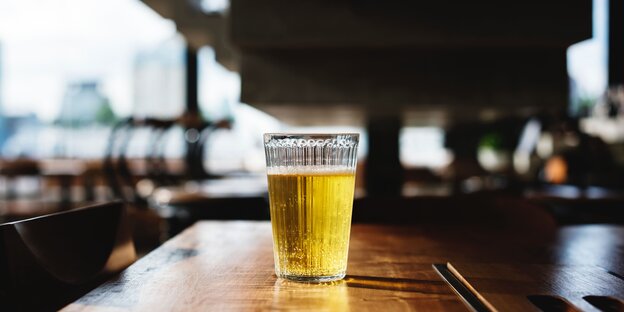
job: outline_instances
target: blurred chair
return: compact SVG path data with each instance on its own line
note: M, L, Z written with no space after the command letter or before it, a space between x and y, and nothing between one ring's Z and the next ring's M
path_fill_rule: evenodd
M0 225L1 252L0 263L0 275L2 279L0 286L0 311L49 311L56 310L78 298L114 274L119 272L135 261L136 257L134 247L128 231L125 208L122 203L109 203Z
M191 124L183 118L179 120L162 120L150 118L140 119L130 117L121 121L113 127L109 140L104 161L104 169L114 197L133 203L145 206L147 199L156 187L178 185L185 179L197 180L215 178L219 177L207 172L203 165L204 144L208 135L218 128L224 127L223 123L212 123L202 122L198 124ZM171 163L165 158L165 134L178 125L185 129L184 140L188 143L184 162L184 168L172 168ZM140 128L147 129L149 136L147 147L140 159L129 160L128 155L131 141L135 132ZM139 163L143 168L137 168ZM150 183L138 183L146 181Z
M255 195L234 197L236 196L212 196L199 192L194 194L187 191L176 191L170 188L163 188L156 191L153 200L153 206L157 208L160 215L167 220L167 236L170 237L178 233L198 220L204 219L217 220L269 220L269 210L267 198Z
M266 188L253 194L206 193L187 185L202 185L214 181L218 183L223 177L209 173L204 166L205 143L212 132L218 129L230 127L228 122L207 123L198 118L191 118L186 115L176 120L167 120L127 118L116 125L111 133L104 162L105 173L114 199L122 199L132 206L131 214L135 220L135 244L144 246L148 249L155 246L162 237L164 225L168 228L166 234L173 235L200 219L237 219L268 220L268 205L265 198ZM176 126L181 126L184 130L183 140L187 146L182 168L173 168L171 160L165 158L166 134ZM128 153L133 135L137 129L147 129L149 135L147 147L140 159L128 159ZM137 168L136 163L142 163L144 168ZM229 188L241 188L237 184ZM162 224L161 218L165 220L167 224Z
M31 159L17 158L19 159L6 159L0 160L0 176L4 181L4 197L0 202L0 222L13 221L26 218L38 216L43 214L55 212L59 210L59 206L55 203L47 202L43 199L43 186L40 165L38 161ZM36 187L23 189L23 185L19 183L21 178L30 178L36 181Z
M577 120L567 120L558 124L553 125L549 133L553 143L548 147L553 151L546 158L538 178L541 182L557 184L564 184L575 185L580 187L595 186L610 188L620 188L624 187L623 171L618 165L608 144L600 138L585 133L581 131Z
M624 194L623 190L624 186L623 171L609 145L600 138L588 134L581 131L579 121L575 119L565 118L550 123L547 129L550 138L546 147L549 153L545 154L543 162L536 174L537 183L524 190L523 196L532 202L547 207L560 223L568 224L591 223L624 223Z
M163 224L161 218L153 211L148 209L147 199L155 187L161 184L166 171L164 157L158 156L164 151L163 144L163 136L174 124L175 120L138 119L130 117L122 120L115 125L111 131L102 166L104 171L104 175L111 193L111 199L124 201L129 206L129 216L133 223L133 234L134 242L141 254L158 246L161 241ZM148 129L149 133L149 143L142 159L129 159L128 152L133 135L140 128ZM154 174L154 168L158 168L158 173ZM147 186L148 190L144 190Z
M5 199L13 199L17 197L19 191L15 187L15 182L18 177L35 177L39 176L41 172L39 166L39 164L36 160L19 158L10 160L6 159L0 160L0 176L4 178L5 182Z
M131 117L123 120L116 124L112 130L109 138L105 156L103 166L108 183L114 198L118 199L122 199L127 202L144 206L146 202L145 196L140 193L137 189L137 184L142 178L149 177L153 183L159 183L162 176L161 172L166 171L165 167L164 157L159 157L158 153L164 150L161 146L164 133L175 123L171 120L166 121L154 119L136 119ZM141 172L132 169L132 164L128 158L128 151L134 132L141 127L148 129L150 135L149 142L143 161L145 166ZM154 168L158 168L158 174L154 175Z

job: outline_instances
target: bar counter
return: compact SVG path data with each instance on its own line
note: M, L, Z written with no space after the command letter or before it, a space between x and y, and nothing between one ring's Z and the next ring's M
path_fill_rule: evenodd
M624 226L591 225L560 227L547 236L496 229L455 226L399 226L354 224L352 228L347 275L343 281L321 284L307 284L278 279L274 272L270 222L242 221L200 221L132 265L119 275L66 307L61 311L185 311L276 310L345 311L467 311L467 307L431 265L449 263L472 270L466 277L491 303L503 297L509 305L503 310L521 310L528 307L537 308L528 301L524 292L532 285L530 274L518 277L518 268L543 268L555 273L563 267L572 279L565 282L568 286L558 286L556 273L546 282L553 294L566 287L582 287L581 292L572 292L571 298L564 298L584 311L594 308L581 298L573 297L585 291L601 292L605 283L612 283L608 288L620 293L624 288ZM602 272L608 276L600 287L583 273L574 273L581 267ZM494 270L479 273L479 265Z

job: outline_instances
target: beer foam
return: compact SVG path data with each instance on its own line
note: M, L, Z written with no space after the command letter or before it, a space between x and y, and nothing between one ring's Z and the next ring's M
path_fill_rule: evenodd
M283 166L267 167L267 174L272 175L291 175L296 174L315 175L338 174L354 174L356 169L348 166L325 166L319 165L317 166Z

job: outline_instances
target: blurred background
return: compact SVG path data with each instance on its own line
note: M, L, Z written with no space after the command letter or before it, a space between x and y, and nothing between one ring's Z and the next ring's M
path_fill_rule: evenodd
M532 215L531 210L545 211L559 224L624 222L624 6L617 0L575 0L565 5L532 0L509 4L488 0L466 3L457 1L417 2L362 0L307 0L298 2L235 0L46 0L0 0L0 216L5 222L105 201L122 200L131 205L137 246L147 251L199 219L236 219L269 220L262 134L266 132L356 132L361 134L354 222L402 222L422 218L418 210L474 209L476 216L483 201L510 197L523 204L519 215ZM394 209L380 211L379 202L391 202Z

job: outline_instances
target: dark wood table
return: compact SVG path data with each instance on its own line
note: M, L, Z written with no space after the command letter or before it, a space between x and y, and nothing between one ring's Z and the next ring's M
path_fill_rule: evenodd
M352 230L347 277L342 281L326 284L306 284L277 279L274 273L270 223L266 222L231 221L227 222L202 221L173 238L125 270L119 277L104 284L68 306L62 311L142 311L231 310L400 311L411 310L434 311L466 311L466 306L431 266L435 263L503 263L507 266L533 264L588 266L602 270L620 278L624 275L624 227L598 225L562 227L547 237L536 238L520 233L475 227L441 226L391 226L354 224ZM485 280L490 292L498 289L496 283L509 286L503 277L495 280ZM511 287L501 287L502 291Z

